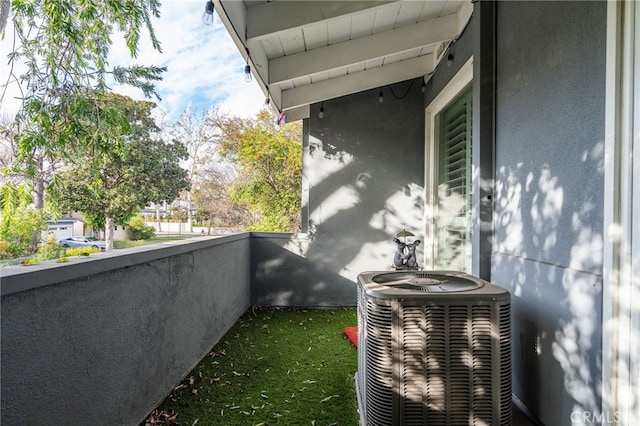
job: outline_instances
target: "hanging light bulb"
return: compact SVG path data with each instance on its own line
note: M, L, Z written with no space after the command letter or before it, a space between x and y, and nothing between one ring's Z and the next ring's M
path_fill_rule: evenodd
M452 49L451 47L447 56L447 64L450 68L454 63L454 55L452 51Z
M214 5L212 1L211 0L207 0L205 6L205 11L204 11L202 16L202 20L205 25L209 26L213 24L213 19Z
M323 103L322 101L321 106L319 112L318 117L322 119L323 117L324 119L324 108Z
M381 88L379 93L378 100L379 103L383 103L384 102L383 91L382 93L382 88Z
M423 94L426 90L426 83L423 77L423 80L421 86L421 91Z
M248 83L252 81L251 68L250 63L249 65L250 55L249 49L245 46L246 56L246 64L244 68L244 81Z

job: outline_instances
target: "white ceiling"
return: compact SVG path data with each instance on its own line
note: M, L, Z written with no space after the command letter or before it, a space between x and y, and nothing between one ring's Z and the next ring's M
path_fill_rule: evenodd
M469 21L473 8L471 0L375 0L371 1L349 0L213 0L216 10L244 57L249 55L252 72L276 109L287 112L287 121L308 117L309 105L320 101L423 76L428 76L435 68L450 42L456 39Z

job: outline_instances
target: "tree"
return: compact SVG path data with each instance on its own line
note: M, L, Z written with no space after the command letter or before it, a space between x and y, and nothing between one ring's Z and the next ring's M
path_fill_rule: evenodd
M187 155L185 147L178 142L167 143L159 137L159 131L150 113L156 104L145 101L135 101L125 96L110 94L101 94L102 101L97 103L104 109L118 109L128 118L129 126L119 126L103 130L102 135L108 141L100 141L100 144L112 142L112 150L99 150L61 173L59 182L51 192L52 199L62 210L79 211L93 224L99 226L104 222L105 236L107 251L112 249L115 222L125 223L145 205L162 200L173 201L182 190L189 188L185 170L180 167L180 161L185 159Z
M35 232L39 233L46 229L46 224L43 211L35 209L31 207L31 198L29 188L24 184L17 185L12 182L8 182L0 186L0 258L14 257L34 252L37 246L32 243L32 236Z
M222 126L225 137L221 143L221 154L227 159L236 163L239 168L238 176L232 185L231 200L246 202L251 210L259 214L261 220L251 229L263 231L300 231L302 157L302 145L300 141L301 130L299 122L280 126L275 125L275 117L266 110L259 112L255 120L235 118L226 120Z
M202 220L206 222L209 235L212 226L236 227L241 226L247 227L253 224L254 220L245 203L235 203L230 200L229 196L228 185L232 178L232 174L228 166L210 164L203 167L199 170L198 186L193 192L193 197L194 201L198 206L198 215L202 216Z
M15 49L9 57L10 72L6 84L18 84L24 98L14 124L17 135L16 167L34 177L41 159L51 162L72 152L95 152L109 147L95 144L95 134L86 133L86 122L100 122L112 127L120 118L116 115L99 115L106 111L96 106L92 97L83 95L90 92L102 92L106 90L108 77L119 84L125 84L140 88L147 97L155 94L153 83L160 79L165 68L138 65L109 67L108 56L114 31L122 32L131 56L136 57L142 28L146 28L154 48L160 51L160 45L153 30L152 17L159 17L159 2L155 0L122 1L118 0L14 0L11 5ZM22 64L26 70L23 75L15 75L17 63ZM2 2L3 13L6 7L6 0Z
M218 107L214 107L198 116L197 112L190 107L187 107L178 120L170 127L170 135L175 139L179 141L187 148L188 156L185 166L188 172L188 179L191 184L192 191L187 192L187 214L188 228L189 232L193 232L193 220L191 207L193 199L193 191L199 187L199 182L202 178L201 174L201 170L204 165L216 157L215 144L220 137L219 127L224 117L220 112Z

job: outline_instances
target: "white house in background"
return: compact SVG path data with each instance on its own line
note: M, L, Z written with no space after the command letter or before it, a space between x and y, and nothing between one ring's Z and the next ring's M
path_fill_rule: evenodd
M47 221L48 230L42 232L42 239L44 240L48 234L54 234L56 237L56 241L74 236L79 236L84 235L85 222L78 218L72 217L62 217L64 218L59 218L55 221Z
M47 221L47 230L42 232L42 236L43 241L49 234L55 234L55 240L58 241L74 236L81 236L90 235L100 239L104 239L104 233L98 230L94 230L86 224L86 223L81 217L74 216L68 217L59 218L55 221ZM114 232L114 240L124 240L129 238L130 236L126 225L116 224Z

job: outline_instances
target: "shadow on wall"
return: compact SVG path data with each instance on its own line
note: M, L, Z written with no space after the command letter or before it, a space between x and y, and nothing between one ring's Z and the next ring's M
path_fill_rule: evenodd
M259 261L252 261L251 270L251 304L262 306L356 306L355 283L330 270L322 267L307 259L305 255L308 249L309 240L305 234L265 234L252 234L251 244L252 258Z
M549 164L519 163L512 167L503 167L498 170L496 192L496 238L494 247L492 280L513 292L514 393L533 413L546 423L568 424L579 413L601 414L602 319L602 211L597 191L570 191L564 186L578 183L567 171L556 172ZM582 155L581 172L602 173L602 146L598 144Z
M308 140L305 162L310 191L308 203L309 219L309 246L306 255L315 268L334 271L353 282L360 272L368 270L385 270L391 267L395 250L393 236L404 228L418 236L423 233L424 209L423 185L424 175L423 168L424 158L422 94L417 86L411 83L394 86L395 93L404 96L385 100L384 105L378 102L377 93L363 93L350 97L348 101L338 100L326 102L324 118L319 120L312 111L310 121L311 133ZM422 259L422 246L417 255Z

